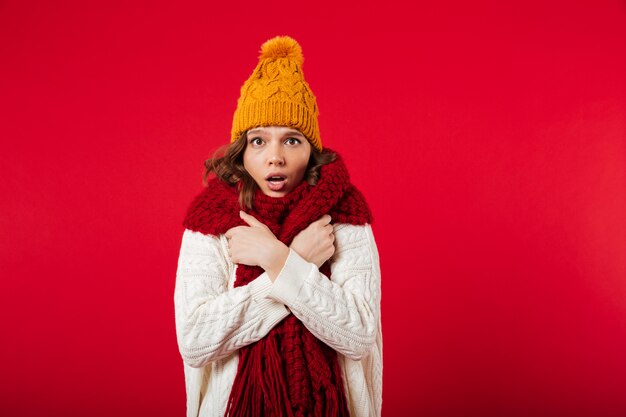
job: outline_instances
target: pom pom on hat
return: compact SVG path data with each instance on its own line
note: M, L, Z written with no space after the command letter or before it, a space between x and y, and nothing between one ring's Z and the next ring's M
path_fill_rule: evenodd
M277 36L263 43L261 47L261 53L258 60L269 59L287 58L294 61L301 66L304 60L302 50L299 44L292 38L288 36Z

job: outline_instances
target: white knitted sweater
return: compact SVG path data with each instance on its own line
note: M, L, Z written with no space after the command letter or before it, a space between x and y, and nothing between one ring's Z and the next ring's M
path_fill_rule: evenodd
M380 309L381 289L379 257L371 225L334 224L336 252L331 259L331 280L321 273L315 264L307 262L294 251L290 249L286 263L274 283L265 272L247 285L235 288L236 268L228 256L228 244L225 235L211 236L186 229L183 234L178 264L174 297L177 340L183 361L187 396L187 417L223 417L231 387L237 371L238 349L261 339L279 322L292 313L319 339L337 351L350 413L354 417L380 417L382 402L382 334Z

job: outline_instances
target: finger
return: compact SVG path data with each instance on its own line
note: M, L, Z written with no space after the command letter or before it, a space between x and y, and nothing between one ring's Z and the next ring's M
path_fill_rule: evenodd
M319 219L317 220L324 225L330 223L331 219L332 220L330 215L329 214L325 214Z
M225 232L225 236L229 239L231 239L234 235L238 233L239 230L238 229L242 227L247 227L245 226L236 226L231 228Z
M240 216L248 225L253 226L258 226L262 227L266 225L264 224L258 220L253 216L244 212L244 211L240 210Z

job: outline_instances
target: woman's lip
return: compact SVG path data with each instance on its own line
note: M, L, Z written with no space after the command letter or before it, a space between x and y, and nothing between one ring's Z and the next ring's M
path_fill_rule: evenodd
M274 182L267 180L266 181L267 184L269 189L273 191L280 191L284 189L286 185L287 181L287 178L283 180L278 182Z

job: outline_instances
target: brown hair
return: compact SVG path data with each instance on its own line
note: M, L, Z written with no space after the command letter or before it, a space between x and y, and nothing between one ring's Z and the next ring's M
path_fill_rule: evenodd
M243 154L247 145L247 131L244 131L237 140L230 144L224 145L218 148L211 158L207 159L204 163L203 184L205 187L208 183L208 176L213 172L215 176L230 184L237 185L239 192L239 204L242 209L246 207L251 210L254 194L259 187L254 180L245 169L243 163ZM320 152L311 145L311 153L304 178L310 185L315 185L320 177L320 167L336 160L336 154L333 152Z

